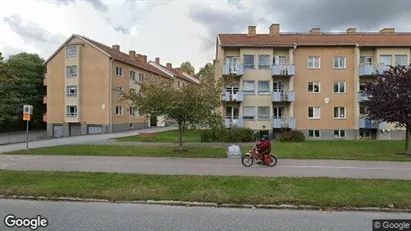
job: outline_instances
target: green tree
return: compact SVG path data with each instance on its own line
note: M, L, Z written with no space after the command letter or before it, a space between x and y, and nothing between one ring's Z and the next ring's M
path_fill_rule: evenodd
M22 109L24 104L28 104L33 105L34 111L31 122L31 127L40 127L44 126L42 119L43 112L45 111L45 106L42 99L46 92L43 83L44 60L36 54L31 54L23 52L9 57L5 62L0 61L0 94L3 98L0 102L0 130L18 130L24 128L24 121L22 121Z
M195 69L191 64L189 61L185 61L187 62L183 62L180 67L183 71L191 75L194 75L195 73Z
M191 84L185 85L181 88L177 88L173 87L173 82L165 79L148 79L147 81L141 82L136 82L140 87L141 90L137 93L132 91L123 93L123 100L129 100L131 103L130 107L137 109L140 113L148 115L162 115L169 119L177 122L179 134L179 140L178 151L183 151L183 133L185 128L213 127L222 126L222 117L214 110L220 106L220 96L223 84L214 81L200 80L200 84Z
M204 67L200 68L199 72L197 73L197 77L204 79L204 78L213 79L215 78L215 68L213 64L209 63L207 63Z

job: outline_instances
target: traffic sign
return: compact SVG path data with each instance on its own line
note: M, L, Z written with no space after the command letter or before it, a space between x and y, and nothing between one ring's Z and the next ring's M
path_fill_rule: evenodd
M31 119L31 115L29 114L23 114L23 120L26 121L30 121Z

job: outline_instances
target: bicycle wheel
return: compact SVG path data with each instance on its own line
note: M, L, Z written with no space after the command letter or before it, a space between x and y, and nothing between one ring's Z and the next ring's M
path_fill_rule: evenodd
M277 164L278 160L276 156L272 154L270 154L270 157L271 161L269 165L268 163L268 166L273 167Z
M243 166L247 167L251 167L249 166L253 165L254 161L254 159L251 155L247 154L242 157L242 162Z

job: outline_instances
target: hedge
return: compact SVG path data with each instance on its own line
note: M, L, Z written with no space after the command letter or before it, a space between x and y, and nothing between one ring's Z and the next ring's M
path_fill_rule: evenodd
M253 142L254 140L254 131L248 128L213 128L215 129L210 129L202 130L200 133L200 138L202 142Z
M280 134L279 139L280 142L304 142L305 140L305 136L303 132L301 131L296 130L292 131L287 131Z

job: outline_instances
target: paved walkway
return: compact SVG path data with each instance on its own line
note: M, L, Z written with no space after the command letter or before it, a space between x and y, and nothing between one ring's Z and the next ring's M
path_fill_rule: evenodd
M176 129L175 127L159 127L155 128L150 128L116 133L106 134L88 135L82 136L68 137L52 139L35 141L29 142L29 148L36 148L56 146L63 145L72 144L93 143L97 142L98 143L104 142L109 139L126 136L137 135L141 132L158 132ZM17 143L19 144L1 145L0 148L0 153L4 153L12 151L22 150L26 149L26 143Z
M108 157L86 156L42 156L20 155L0 155L0 169L17 170L72 171L108 172L151 174L174 175L191 175L248 176L255 176L268 177L272 176L295 177L322 177L345 178L363 178L386 179L404 179L411 180L411 163L405 162L352 161L328 160L286 160L280 159L276 167L269 167L256 165L248 168L242 166L240 159L213 159L191 158L141 157Z

